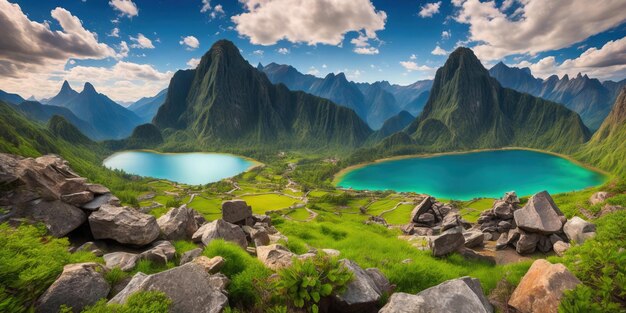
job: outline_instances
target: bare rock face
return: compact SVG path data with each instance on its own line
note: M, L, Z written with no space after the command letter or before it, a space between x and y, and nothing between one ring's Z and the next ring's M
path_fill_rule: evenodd
M190 239L200 226L195 219L200 214L185 205L180 207L171 209L165 214L157 219L157 223L160 229L162 238L168 240L175 240Z
M139 255L133 253L121 252L114 252L103 255L103 258L105 262L107 268L112 269L117 267L124 271L128 272L135 268L136 265L139 260Z
M56 237L63 237L81 225L87 220L87 216L83 211L76 207L59 200L45 201L39 199L29 203L30 207L24 210L25 216L30 219L35 221L42 222L46 227L50 234Z
M222 219L230 223L236 224L237 223L245 222L247 218L252 218L252 208L243 200L236 199L238 200L223 201L222 206Z
M353 279L348 284L345 291L341 294L335 296L331 311L336 312L377 312L377 305L382 295L383 291L381 291L375 279L370 276L366 270L364 270L351 260L345 259L341 259L341 263L353 273Z
M595 236L596 228L594 224L588 222L577 216L575 216L566 222L563 228L563 230L570 241L576 242L578 244L582 244L586 240Z
M517 287L511 296L508 304L517 310L522 313L554 313L558 312L558 307L564 291L573 289L581 282L562 264L552 264L543 259L539 259L534 262Z
M196 242L202 242L205 246L215 239L221 239L233 242L245 249L248 245L245 234L242 229L238 226L219 219L201 226L192 236L192 240Z
M465 244L465 240L461 226L452 229L448 230L439 236L431 237L429 244L432 251L433 256L437 256L437 257L446 255L456 250Z
M460 278L447 281L441 284L427 289L415 295L403 293L394 293L390 298L388 302L378 313L411 313L434 312L476 313L490 313L494 311L493 308L484 295L478 279L467 277Z
M517 227L523 230L535 233L548 234L556 233L561 231L565 217L556 205L550 195L545 190L532 196L523 208L514 212L514 216Z
M109 303L125 303L130 295L139 291L159 291L165 293L173 302L170 312L177 313L186 313L190 312L205 313L218 313L223 311L228 305L228 300L222 285L214 282L211 275L205 271L204 267L198 264L192 262L175 268L151 275L146 275L142 273L137 273L124 289L109 301Z
M88 218L92 233L95 239L112 239L120 243L142 246L150 243L157 239L160 233L158 225L154 217L126 207L118 207L108 204L104 204L99 210L92 213Z
M139 256L142 259L149 260L155 263L160 264L165 264L169 261L171 261L174 259L176 252L175 247L168 241L158 241L153 243L151 248L141 253Z
M290 251L285 247L279 244L271 244L273 245L261 246L257 247L256 251L257 257L264 265L273 270L277 270L286 267L291 266L292 260L296 255Z
M62 304L71 307L73 312L81 312L83 308L95 304L99 299L104 298L108 295L110 288L109 284L104 277L105 269L100 265L96 263L82 263L78 264L70 264L65 266L61 275L56 280L37 301L35 311L43 313L58 313Z

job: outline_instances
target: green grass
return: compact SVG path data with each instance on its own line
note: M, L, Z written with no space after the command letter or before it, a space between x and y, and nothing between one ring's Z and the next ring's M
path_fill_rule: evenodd
M222 200L218 198L211 198L209 199L202 196L195 196L193 201L187 205L197 211L205 217L209 221L221 218L221 204Z
M415 206L414 204L402 204L392 211L384 214L382 216L388 223L394 225L398 225L407 224L410 219L410 214Z
M374 202L369 205L367 209L367 213L371 215L375 215L378 216L384 211L388 210L392 208L399 202L403 199L393 198L386 198Z
M305 221L306 220L310 217L310 213L304 208L300 208L293 210L288 214L286 215L288 216L295 220L301 221Z
M275 194L267 194L263 195L247 196L239 197L246 201L248 205L252 206L253 212L257 214L263 214L267 211L270 211L284 209L294 205L294 204L301 203L295 199L286 196Z

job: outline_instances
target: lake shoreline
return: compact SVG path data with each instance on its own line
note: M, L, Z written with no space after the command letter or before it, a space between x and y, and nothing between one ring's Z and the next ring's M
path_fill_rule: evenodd
M332 182L333 186L337 188L343 188L338 185L345 175L353 171L370 165L399 160L417 158L430 158L451 155L462 155L482 152L501 151L513 151L517 150L522 151L528 151L546 154L559 157L567 160L575 164L597 173L601 174L605 178L604 182L610 180L613 176L612 174L599 168L586 164L568 155L561 154L554 152L532 148L516 147L506 147L504 148L499 148L477 149L462 151L441 152L435 153L428 153L396 156L388 157L376 160L370 162L362 163L346 167L334 175Z

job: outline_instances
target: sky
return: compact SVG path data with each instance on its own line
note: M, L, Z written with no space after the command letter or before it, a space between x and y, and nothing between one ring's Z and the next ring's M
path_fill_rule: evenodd
M228 0L44 0L32 1L0 0L0 89L39 99L55 95L65 79L79 92L88 80L100 92L119 102L129 102L153 95L166 88L172 75L179 69L193 68L216 40L225 39L233 41L240 49L242 56L253 65L271 63L290 64L302 72L322 77L330 73L344 72L349 79L360 82L388 81L392 83L406 85L422 79L432 79L451 51L460 46L471 47L487 69L500 61L510 66L529 67L535 76L545 78L551 75L575 75L580 72L602 80L621 80L626 78L626 0L482 0Z

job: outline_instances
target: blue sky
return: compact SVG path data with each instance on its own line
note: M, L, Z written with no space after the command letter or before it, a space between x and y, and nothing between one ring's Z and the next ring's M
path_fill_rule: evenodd
M501 60L510 65L529 66L536 76L561 75L582 72L601 79L626 79L626 0L597 0L591 8L588 0L508 0L491 2L475 0L429 1L405 0L210 0L161 1L157 0L86 0L30 1L0 0L2 28L9 29L23 25L8 45L0 39L0 89L41 98L54 94L65 78L79 91L85 81L92 81L98 90L119 101L129 101L154 94L166 86L171 75L178 69L190 68L218 39L230 39L242 50L242 54L251 64L276 62L292 65L302 72L323 76L331 72L345 72L349 79L368 82L387 80L393 83L406 84L433 77L436 69L444 63L449 52L462 45L472 47L487 68Z

